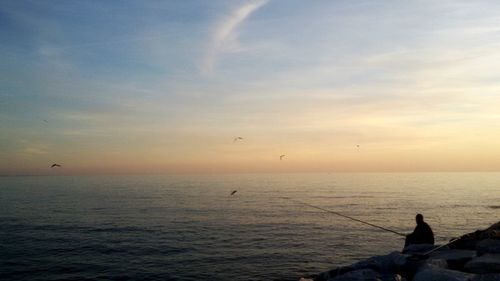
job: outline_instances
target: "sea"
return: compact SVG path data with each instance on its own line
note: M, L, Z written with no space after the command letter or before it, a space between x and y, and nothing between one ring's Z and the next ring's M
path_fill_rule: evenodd
M404 243L402 236L305 205L309 204L403 233L410 233L415 226L415 214L421 213L434 231L437 243L442 244L457 236L487 227L500 220L500 173L309 173L303 174L144 175L138 176L24 176L0 177L0 280L295 280L374 256L401 250Z

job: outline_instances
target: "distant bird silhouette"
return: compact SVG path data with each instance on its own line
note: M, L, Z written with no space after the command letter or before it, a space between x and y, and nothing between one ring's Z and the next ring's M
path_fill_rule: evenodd
M237 137L233 139L233 143L239 140L243 140L243 138L241 137Z
M355 146L357 146L358 149L360 146L359 144Z
M280 160L281 160L287 155L280 155Z
M43 122L47 123L49 122L45 119L44 118Z
M233 190L235 191L232 191L230 195L234 195L237 191L238 190Z
M61 165L57 164L53 164L52 163L51 168L57 167L61 167Z

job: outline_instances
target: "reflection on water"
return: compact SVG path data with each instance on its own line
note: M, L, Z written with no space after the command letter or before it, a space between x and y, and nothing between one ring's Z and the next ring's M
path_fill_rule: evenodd
M375 174L280 174L193 176L34 177L0 177L0 247L2 251L0 277L33 280L84 278L128 279L135 280L215 280L296 280L298 276L322 271L366 257L400 249L404 242L399 236L280 198L286 196L402 232L412 232L415 213L422 213L435 232L437 243L442 243L455 236L487 226L499 220L499 173L423 173ZM232 190L239 191L230 196Z

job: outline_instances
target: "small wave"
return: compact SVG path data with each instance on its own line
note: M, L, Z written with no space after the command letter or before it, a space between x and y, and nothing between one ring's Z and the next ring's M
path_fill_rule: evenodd
M487 207L490 207L488 208L495 209L500 209L500 205L492 205Z
M456 208L466 208L481 207L480 205L464 204L454 204L447 206L448 205L444 205L441 207Z
M375 196L363 195L353 195L351 196L313 196L309 198L314 199L351 199L368 198L375 198Z
M160 231L149 228L130 226L116 227L93 227L89 226L67 225L61 225L47 224L33 225L21 223L4 223L3 226L8 227L12 229L23 230L44 231L48 231L61 232L59 231L68 232L89 232L120 233L156 233Z
M375 207L372 209L379 210L397 210L402 208L396 207Z
M131 226L127 226L125 227L104 227L92 228L88 230L91 232L107 232L114 233L133 232L154 232L154 231L149 229L138 227Z

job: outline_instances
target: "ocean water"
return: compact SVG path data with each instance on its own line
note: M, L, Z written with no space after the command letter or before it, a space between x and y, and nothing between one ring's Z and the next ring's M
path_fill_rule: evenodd
M500 219L500 173L375 173L371 174L349 173L319 174L270 174L171 176L108 176L0 177L0 280L296 280L301 276L318 273L365 258L401 249L404 242L399 236L281 198L286 196L405 233L413 231L415 213L422 213L435 232L437 243L444 243L452 237L489 226ZM233 196L229 195L232 190L238 190Z

